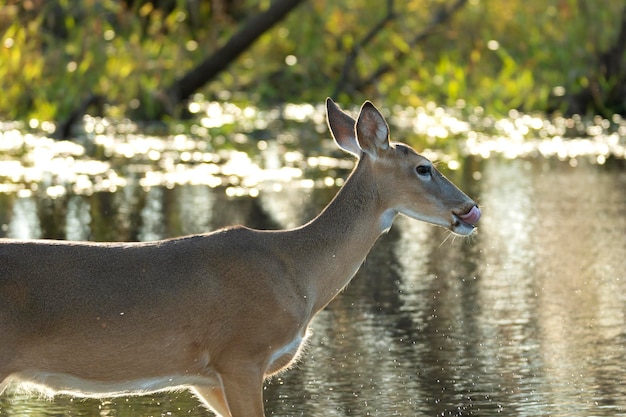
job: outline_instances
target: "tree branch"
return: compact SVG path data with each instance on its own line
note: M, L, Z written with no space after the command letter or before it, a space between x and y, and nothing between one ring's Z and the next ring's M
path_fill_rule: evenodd
M415 35L409 43L410 49L414 47L425 40L434 33L442 25L450 20L454 14L466 4L468 0L457 0L451 7L447 8L443 7L434 13L430 23L420 32ZM408 53L397 49L392 60L382 64L366 78L354 85L354 90L361 91L373 84L381 77L385 74L391 71L402 61L408 56Z
M377 36L379 32L383 30L386 25L396 17L394 10L394 0L387 0L387 13L363 38L360 42L355 43L349 52L344 63L341 75L335 86L333 97L335 97L345 89L346 85L349 85L350 72L353 70L355 62L360 52Z
M196 91L212 80L246 50L264 33L275 25L304 0L275 0L267 10L250 18L226 43L208 58L162 91L158 96L164 106L163 113L173 114L179 105Z

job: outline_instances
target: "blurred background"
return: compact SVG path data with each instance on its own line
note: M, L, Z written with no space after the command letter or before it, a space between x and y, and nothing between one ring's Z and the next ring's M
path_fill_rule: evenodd
M89 104L106 116L131 116L135 119L154 120L169 114L179 116L188 111L188 99L228 101L263 106L279 103L318 103L326 96L351 102L380 98L400 106L420 107L431 101L441 105L466 108L483 107L489 114L504 115L511 109L528 112L610 115L626 111L624 96L626 32L626 14L623 1L603 0L492 1L488 0L354 0L336 1L156 0L5 0L0 11L1 54L0 79L0 117L7 120L28 119L65 122L70 114Z
M300 365L265 384L267 416L325 415L330 416L626 416L626 151L626 2L610 0L414 0L276 1L218 0L3 0L0 9L0 237L116 241L143 241L211 231L234 223L266 229L297 227L317 215L341 187L353 166L353 159L336 148L326 126L323 102L329 95L355 117L363 100L371 99L387 118L393 140L407 142L430 159L456 184L479 202L483 213L476 235L464 240L436 227L402 218L379 240L350 286L314 320L312 339ZM196 399L184 392L102 400L77 400L62 395L50 401L12 391L0 397L0 416L207 416Z

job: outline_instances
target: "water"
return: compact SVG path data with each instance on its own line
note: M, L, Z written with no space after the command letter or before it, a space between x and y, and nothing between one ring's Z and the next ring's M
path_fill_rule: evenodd
M533 155L532 149L522 157L482 156L485 148L476 147L476 156L458 156L459 169L447 174L469 194L479 199L483 212L478 234L468 239L450 237L443 229L399 217L390 233L381 237L350 286L316 318L308 350L297 367L268 382L265 389L267 416L497 416L626 416L626 172L623 161L571 155L557 151L551 159ZM172 155L173 172L183 176L191 168L224 179L212 186L204 179L146 183L149 171L162 176L164 171L148 160L124 164L125 174L117 176L113 160L101 172L76 174L90 187L64 186L56 176L36 180L37 188L25 181L8 182L0 196L0 235L12 237L48 237L100 240L147 240L212 230L235 222L262 228L292 227L310 219L331 199L350 167L340 160L326 160L321 157L329 152L327 144L311 157L297 154L279 158L270 141L262 145L265 156L258 160L240 155L240 166L256 177L255 162L269 169L254 182L225 168L229 162L213 160L209 150L187 149ZM58 397L51 401L21 395L0 397L0 416L209 416L188 393L182 392L104 401ZM198 153L194 164L176 169L181 152ZM75 164L80 155L65 163Z

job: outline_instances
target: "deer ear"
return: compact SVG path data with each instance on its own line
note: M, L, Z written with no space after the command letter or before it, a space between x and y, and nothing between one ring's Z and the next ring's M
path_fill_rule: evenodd
M371 102L366 101L361 108L356 125L356 131L357 139L360 149L376 159L379 156L380 152L389 149L389 128L383 116Z
M355 130L355 120L347 114L338 108L338 107L331 98L327 98L326 103L328 125L335 141L341 149L352 154L358 158L361 154L361 150L357 141Z

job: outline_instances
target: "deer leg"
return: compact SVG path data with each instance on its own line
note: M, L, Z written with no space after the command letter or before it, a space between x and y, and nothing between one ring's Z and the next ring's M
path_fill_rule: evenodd
M1 396L4 390L5 390L8 385L8 381L6 379L2 379L1 381L0 379L0 394ZM1 377L0 375L0 378L4 378L5 377Z
M0 395L3 395L2 394L9 384L9 377L10 373L4 369L4 364L0 364ZM1 358L3 356L1 355L0 355Z
M194 386L191 391L201 400L204 405L220 417L231 417L231 414L228 405L224 396L223 388L220 386Z
M263 372L243 373L240 370L231 374L226 374L222 373L222 381L223 391L227 406L230 411L232 417L264 417L263 386Z

